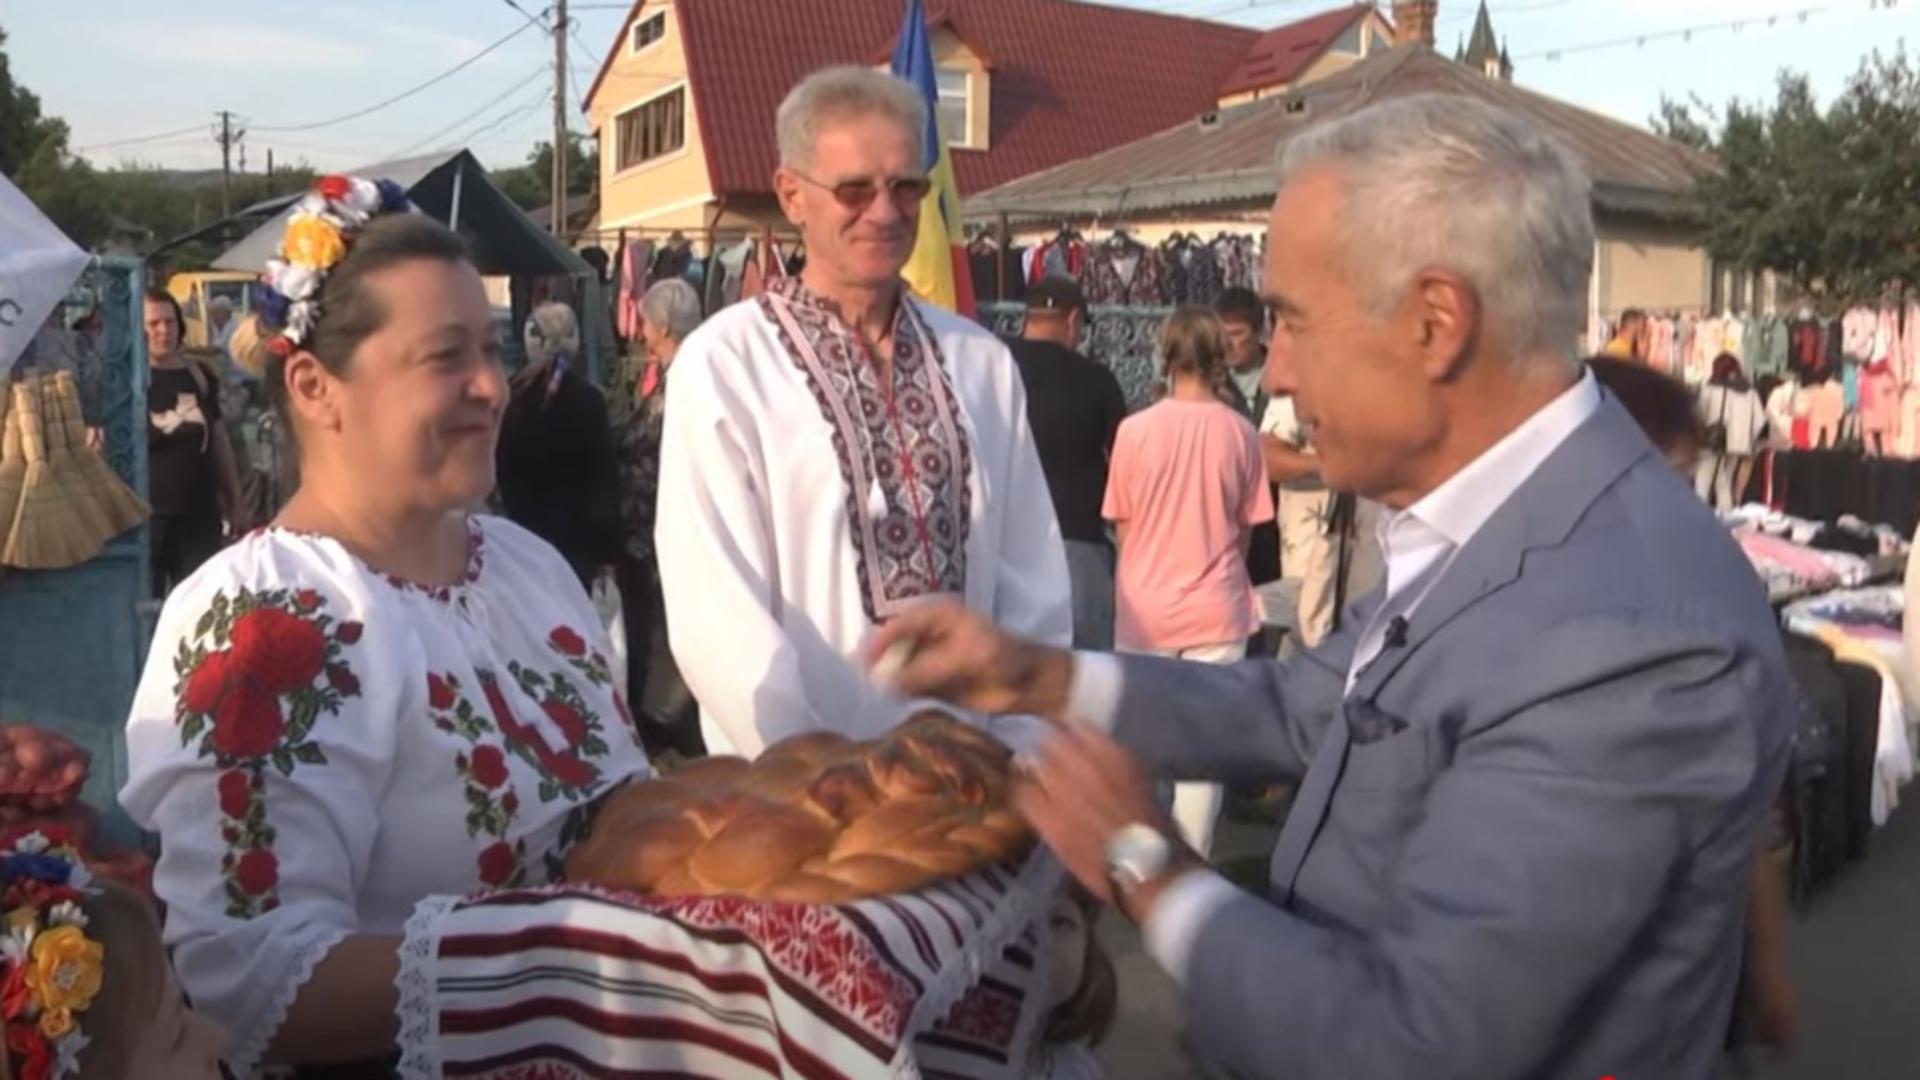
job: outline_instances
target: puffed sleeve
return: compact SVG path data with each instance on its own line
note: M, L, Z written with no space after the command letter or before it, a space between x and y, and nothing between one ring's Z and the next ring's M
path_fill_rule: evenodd
M165 935L178 975L196 1007L227 1027L231 1063L242 1076L253 1070L315 966L357 926L357 893L379 830L378 810L389 781L398 718L424 704L407 701L407 666L424 669L424 654L403 620L373 612L376 586L344 556L282 533L258 534L223 552L173 594L165 605L128 723L129 779L120 800L135 822L161 838L154 888L167 907Z

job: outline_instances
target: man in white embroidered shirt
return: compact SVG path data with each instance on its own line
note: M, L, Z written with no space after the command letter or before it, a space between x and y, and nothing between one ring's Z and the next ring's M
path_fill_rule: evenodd
M774 182L784 211L804 235L808 261L801 277L774 280L763 295L719 313L686 340L671 369L662 444L656 538L672 651L700 707L707 749L751 756L787 735L826 728L860 739L881 735L914 709L878 689L861 669L860 649L874 626L931 597L952 596L1025 634L1065 645L1071 638L1071 606L1063 540L1027 422L1023 386L1008 349L984 328L909 296L899 275L911 253L928 180L920 163L927 122L922 101L907 84L869 68L838 68L812 75L791 92L776 119L782 163ZM1038 723L983 717L1004 740Z
M1294 396L1329 486L1378 500L1395 512L1383 532L1388 577L1320 647L1293 659L1221 669L1142 658L1078 656L1004 636L977 616L948 607L914 611L877 634L874 649L913 648L894 679L903 690L1061 720L1016 796L1023 811L1079 880L1141 921L1150 952L1184 988L1196 1051L1241 1077L1329 1078L1713 1077L1738 976L1745 877L1763 811L1783 776L1794 702L1772 617L1751 568L1622 409L1572 360L1594 250L1588 178L1567 152L1519 117L1473 99L1421 95L1367 108L1292 136L1284 152L1267 272L1268 298L1280 317L1270 370ZM1150 795L1147 768L1168 777L1250 783L1303 777L1260 897L1237 890L1177 846Z

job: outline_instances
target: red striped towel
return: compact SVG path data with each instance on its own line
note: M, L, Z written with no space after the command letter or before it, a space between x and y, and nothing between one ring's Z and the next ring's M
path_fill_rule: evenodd
M400 977L401 1075L556 1080L591 1077L776 1077L795 1080L897 1080L920 1077L1008 1078L1022 1076L1046 1004L1045 943L1048 911L1061 874L1056 861L1039 848L1029 857L916 893L833 907L712 898L661 900L574 885L506 891L467 898L435 897L422 902L407 924Z

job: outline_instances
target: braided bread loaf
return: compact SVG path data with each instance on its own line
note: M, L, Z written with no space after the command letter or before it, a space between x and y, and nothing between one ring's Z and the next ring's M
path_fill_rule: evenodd
M757 899L836 904L875 895L916 891L937 880L964 874L1019 853L1032 842L1028 828L1006 805L1011 755L1000 743L940 712L922 712L881 739L860 743L826 731L784 739L753 761L727 756L697 760L660 779L631 783L610 796L593 823L592 835L568 856L567 878L664 896L735 895Z

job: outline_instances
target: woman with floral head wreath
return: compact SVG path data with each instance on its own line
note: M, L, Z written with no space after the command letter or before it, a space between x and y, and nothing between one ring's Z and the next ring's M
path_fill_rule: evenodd
M400 935L418 905L440 895L548 881L599 794L648 768L611 681L602 627L572 568L548 545L509 521L470 513L495 486L495 444L509 393L482 284L461 240L442 226L410 212L397 185L328 176L300 203L266 276L253 346L271 402L295 448L300 484L275 522L223 552L167 601L128 724L130 778L120 799L135 821L162 839L154 889L167 904L165 937L188 995L232 1035L227 1062L242 1076L264 1065L349 1065L392 1058L402 1027L429 1019L397 1016Z

